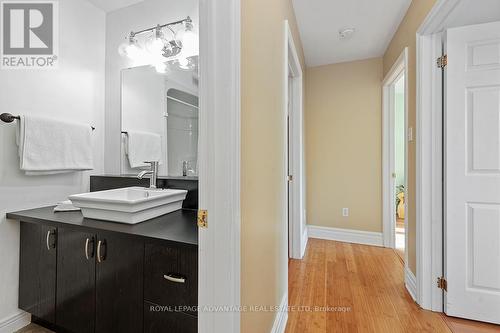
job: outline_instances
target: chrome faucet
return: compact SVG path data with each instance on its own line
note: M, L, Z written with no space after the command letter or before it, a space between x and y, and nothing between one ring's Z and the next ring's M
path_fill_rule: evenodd
M143 162L151 165L151 169L149 170L145 170L139 173L137 176L138 179L143 179L145 175L149 175L150 180L150 184L149 188L152 189L156 189L157 187L158 168L159 162L157 161L153 161L151 162Z

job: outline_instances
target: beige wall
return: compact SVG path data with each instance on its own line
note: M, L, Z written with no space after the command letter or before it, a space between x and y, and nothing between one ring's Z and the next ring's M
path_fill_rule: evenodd
M409 52L408 57L408 85L409 97L408 95L409 127L414 128L414 139L419 134L416 130L416 32L427 15L437 0L413 0L404 18L384 55L383 60L384 75L389 71L405 47L408 47ZM409 144L408 187L408 244L409 266L412 272L416 275L416 203L415 199L416 195L416 142L415 140Z
M381 101L382 57L365 60L308 68L306 72L306 109L305 113L306 135L307 205L307 222L311 225L378 232L382 232L381 163L382 148L381 143ZM343 207L350 208L350 217L342 217Z
M241 200L241 249L242 253L241 282L241 302L243 306L259 305L264 306L274 306L279 305L286 290L287 260L285 224L283 208L285 197L283 191L285 177L283 173L284 137L283 95L284 83L284 20L289 19L302 63L304 58L300 41L290 0L242 0L242 62L241 73L242 113ZM241 333L267 333L271 330L276 313L272 312L243 312L241 318Z

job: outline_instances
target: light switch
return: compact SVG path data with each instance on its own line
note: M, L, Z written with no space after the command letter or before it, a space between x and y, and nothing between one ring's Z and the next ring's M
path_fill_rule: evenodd
M348 217L349 215L349 208L344 208L343 207L342 212L343 217Z

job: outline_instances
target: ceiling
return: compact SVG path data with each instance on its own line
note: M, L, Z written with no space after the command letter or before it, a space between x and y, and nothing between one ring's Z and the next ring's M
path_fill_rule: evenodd
M309 67L370 58L382 56L405 14L412 0L293 0L294 8L306 59L306 63ZM339 30L347 28L355 28L355 32L351 37L341 40L339 36Z
M143 0L87 0L93 4L97 7L105 11L106 12L110 12L126 7L145 1Z

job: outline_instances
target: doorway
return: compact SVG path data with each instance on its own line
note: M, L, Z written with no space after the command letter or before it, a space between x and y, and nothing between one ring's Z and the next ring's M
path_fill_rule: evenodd
M411 129L408 129L407 72L407 65L408 51L406 47L383 81L383 204L383 210L384 218L383 222L384 246L394 249L403 262L408 266L407 251L407 203L408 183L407 179L408 161L408 141L410 137Z
M298 259L302 259L304 254L308 238L305 223L305 202L304 141L302 96L303 94L303 74L302 69L294 43L292 35L287 21L285 21L286 54L284 72L285 88L283 92L285 96L284 114L285 148L285 159L284 174L286 178L286 186L284 190L286 198L284 210L286 215L286 232L288 251L288 258Z
M392 148L394 151L394 191L395 209L393 212L395 223L394 235L395 239L395 247L396 252L401 259L405 261L405 244L406 226L405 222L406 216L406 174L405 167L406 163L405 146L405 102L406 98L405 93L405 77L403 71L394 83L393 105L394 123L394 144Z

